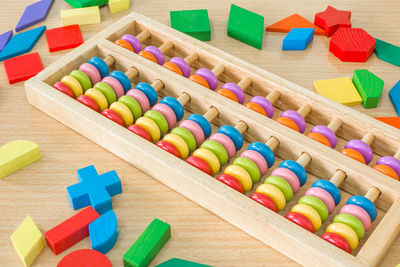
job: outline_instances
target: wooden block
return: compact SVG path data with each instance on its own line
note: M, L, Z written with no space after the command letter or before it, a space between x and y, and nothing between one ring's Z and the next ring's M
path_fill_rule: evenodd
M110 13L115 13L123 11L129 9L130 4L130 0L109 0L109 5Z
M397 114L400 116L400 81L398 81L394 87L389 91L389 97L395 109Z
M54 1L55 0L41 0L37 2L30 5L25 8L24 12L19 21L15 29L17 33L19 31L20 31L29 27L45 20L50 9Z
M315 14L314 23L316 25L320 27L325 30L327 38L333 35L338 29L342 27L349 28L351 27L350 16L351 18L351 12L349 11L341 11L336 9L331 6L328 6L325 11Z
M83 210L51 229L46 232L45 236L47 243L50 248L56 255L62 252L81 240L89 235L88 225L101 216L91 207L87 207L87 208Z
M198 263L190 261L180 259L176 258L173 258L169 260L162 263L158 265L155 266L157 267L211 267L211 266Z
M294 14L281 20L271 25L267 26L266 31L275 32L289 32L291 29L296 28L314 28L315 32L315 35L325 35L325 31L319 27L315 25L298 14Z
M38 145L31 141L25 140L16 140L8 143L0 147L0 178L3 178L8 175L15 172L20 169L42 158Z
M13 31L11 30L9 31L8 31L0 35L0 53L3 49L7 44L13 35Z
M92 249L96 250L104 254L111 250L115 244L118 238L117 223L117 218L113 210L109 210L99 218L89 224L89 232Z
M75 24L84 25L93 24L97 24L101 22L100 15L99 7L98 6L94 6L92 7L88 7L75 9L61 10L60 15L61 13L62 26L66 26Z
M362 103L362 100L357 90L349 77L345 77L343 78L338 78L323 80L314 81L313 84L314 90L319 94L337 102L349 106L354 105L358 105Z
M262 49L263 32L264 22L264 18L256 13L252 12L238 6L231 4L227 29L228 33L228 36L243 42L256 48Z
M363 101L364 108L376 108L378 104L384 85L384 81L369 71L365 69L359 70L354 70L353 75L353 82L357 89Z
M309 44L313 39L314 35L314 28L293 28L286 36L283 41L282 50L305 50Z
M400 129L400 117L373 117L376 119L385 123L394 127L398 129Z
M170 225L158 219L154 219L148 226L145 230L123 256L124 267L138 267L147 266L156 255L170 238L171 232Z
M27 80L37 74L44 69L39 53L35 52L37 53L28 54L5 60L4 65L8 79L10 85L11 84Z
M211 41L211 32L209 19L208 15L208 11L205 9L200 9L198 10L190 10L174 11L170 11L170 17L171 27L179 31L189 35L202 41Z
M27 216L25 219L18 227L11 236L11 240L15 249L22 260L25 266L29 266L33 263L36 258L40 253L44 247L44 240L42 235L40 231L30 216Z
M95 250L89 249L81 249L72 252L68 254L63 258L60 261L57 265L57 267L112 267L111 263L107 257L101 253Z
M79 8L95 6L102 6L108 3L108 0L64 0L65 2L69 4L73 7L75 8Z
M56 28L50 29L45 32L49 49L49 52L53 52L68 49L77 47L83 43L83 38L80 29L79 25L75 24L76 25L71 25L63 27Z
M378 58L382 60L392 64L400 67L400 47L386 42L378 39L376 39L376 41L375 52Z

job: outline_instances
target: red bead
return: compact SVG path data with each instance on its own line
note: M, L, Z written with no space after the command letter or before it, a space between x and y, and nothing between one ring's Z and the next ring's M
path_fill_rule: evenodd
M278 212L278 209L275 203L272 199L265 195L261 193L254 193L248 197L250 198L264 206L271 210L275 212Z
M61 82L57 82L53 84L53 87L58 90L71 97L71 98L75 98L73 91L65 84Z
M186 162L209 175L212 175L212 172L210 166L201 158L194 156L189 156L186 160Z
M150 135L145 129L138 125L134 124L131 124L127 129L147 140L150 142L152 142L152 139Z
M181 158L181 156L177 148L172 144L166 141L162 140L161 140L157 142L156 145L166 151L174 155L179 158Z
M217 181L218 180L223 183L234 189L239 192L243 194L244 193L244 189L243 186L237 179L230 175L223 173L217 177Z
M82 95L78 97L77 100L78 101L83 104L95 111L98 112L100 112L100 109L98 105L93 99L86 95Z
M335 233L324 233L321 237L321 238L334 245L349 253L351 253L351 248L349 244L346 239L345 239L341 236Z
M125 124L123 120L118 113L111 109L106 109L102 111L101 114L106 117L119 124L122 126L125 126Z
M314 228L311 222L307 217L302 214L294 212L290 212L284 217L291 221L295 223L305 229L311 232L312 233L314 233Z

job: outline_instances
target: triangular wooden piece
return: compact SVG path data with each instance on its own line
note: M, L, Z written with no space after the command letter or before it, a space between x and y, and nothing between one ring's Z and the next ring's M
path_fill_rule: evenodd
M267 26L266 31L277 32L288 32L293 28L314 28L315 30L315 34L318 35L325 35L325 31L298 14L294 14L286 18L271 25Z

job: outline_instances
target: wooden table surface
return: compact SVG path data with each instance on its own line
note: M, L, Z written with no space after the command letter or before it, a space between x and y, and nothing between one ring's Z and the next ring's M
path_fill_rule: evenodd
M172 237L150 265L158 264L173 257L181 258L216 266L296 266L292 260L236 228L119 158L29 105L25 96L23 82L9 86L3 66L0 69L0 145L16 139L27 139L36 142L40 147L43 157L40 161L1 180L0 185L0 266L23 266L12 246L10 236L27 215L31 216L43 233L74 214L64 188L77 182L76 169L94 164L100 173L116 170L122 181L123 193L113 197L113 206L118 218L120 233L119 239L115 246L107 255L115 266L122 266L122 256L154 217L172 224ZM207 1L203 0L179 1L132 0L130 10L111 15L107 6L101 8L102 24L82 26L81 29L85 40L133 10L169 25L169 10L208 8L213 39L210 44L311 90L313 80L348 76L352 77L353 70L366 68L385 80L385 87L378 108L366 110L361 105L353 107L358 111L374 116L396 116L387 93L400 78L400 68L381 61L373 54L367 63L344 63L328 52L329 39L324 36L317 36L306 51L281 52L281 43L285 35L281 33L264 33L263 50L258 50L226 36L226 28L231 1ZM364 0L319 1L315 0L298 1L294 0L266 1L234 1L234 3L264 16L266 26L294 13L298 13L312 21L315 13L324 10L329 2L339 9L352 11L352 26L363 28L373 36L399 45L400 2L395 0L384 0L380 1ZM0 33L13 29L25 7L37 0L0 0ZM87 238L56 257L47 246L36 260L33 266L54 266L66 254L77 249L91 247ZM48 29L60 26L60 10L71 8L63 0L56 0L44 24ZM32 51L40 53L44 66L48 65L69 51L49 53L44 35ZM381 266L393 266L400 262L400 239L398 238L383 261Z

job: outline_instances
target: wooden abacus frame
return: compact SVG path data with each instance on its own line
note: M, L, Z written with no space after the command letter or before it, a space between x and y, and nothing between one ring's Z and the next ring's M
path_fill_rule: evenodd
M61 122L127 161L261 241L303 265L316 266L322 263L331 266L376 266L381 260L396 238L400 228L400 183L344 155L253 111L131 52L118 46L111 42L126 33L134 34L144 29L148 29L154 42L171 40L176 51L183 54L198 53L201 63L209 66L220 64L225 66L224 74L237 81L248 76L252 81L252 85L245 93L256 95L266 95L275 88L281 93L280 102L274 105L282 109L295 109L307 102L312 108L311 114L307 117L307 121L314 124L326 124L335 117L342 118L343 125L336 135L346 139L359 138L369 131L375 135L375 141L372 147L375 153L382 155L393 155L400 145L400 132L395 129L358 112L327 99L206 44L174 30L167 26L133 12L104 30L88 41L54 63L25 84L27 98L30 103ZM228 124L233 125L243 120L250 127L244 135L247 141L266 141L273 135L280 140L280 146L274 153L281 158L295 158L305 152L312 156L312 161L307 167L307 171L320 177L328 178L339 168L347 174L346 181L341 185L341 189L350 193L363 195L371 187L379 188L381 194L376 203L377 207L387 212L355 257L341 250L255 202L177 158L53 88L52 84L90 58L96 55L101 56L112 55L116 60L116 68L125 70L133 66L137 68L140 77L151 82L160 78L166 86L159 93L176 97L185 92L190 93L191 101L185 109L195 113L203 113L213 105L221 112L218 118L212 122L218 125ZM155 163L160 167L155 170Z

